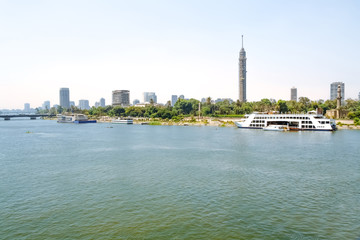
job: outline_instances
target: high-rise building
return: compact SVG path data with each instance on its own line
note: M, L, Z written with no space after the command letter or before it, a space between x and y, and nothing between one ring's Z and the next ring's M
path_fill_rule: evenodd
M70 108L70 101L69 88L60 88L60 106L67 109Z
M291 96L290 100L293 101L297 101L297 88L293 87L291 89Z
M70 101L70 107L74 106L75 108L75 102L74 101Z
M337 99L337 90L339 85L340 85L341 91L342 100L341 101L343 106L345 103L345 84L342 82L333 82L332 84L331 82L330 89L330 100L334 100Z
M151 98L155 104L156 102L157 104L157 97L155 93L153 92L145 92L144 91L143 96L144 103L149 103L151 102Z
M24 106L24 112L30 112L30 103L25 103Z
M103 98L101 98L99 102L95 102L95 105L93 105L97 108L98 107L105 107L105 99Z
M79 100L79 108L83 110L86 109L88 110L89 108L90 110L89 101L87 100Z
M128 90L116 90L112 91L112 105L117 106L115 105L125 106L129 106L130 104L130 91Z
M100 107L105 107L105 100L106 99L102 98L100 100Z
M246 53L243 47L243 34L242 36L242 47L240 52L239 61L239 101L241 102L245 102L247 101L246 94L246 72L247 74L246 67L246 62L247 58L246 57Z
M49 111L50 107L50 101L44 101L43 105L42 103L42 108L44 109L48 109Z
M179 95L178 99L184 99L184 95Z
M178 99L177 95L172 95L171 98L171 105L174 106Z

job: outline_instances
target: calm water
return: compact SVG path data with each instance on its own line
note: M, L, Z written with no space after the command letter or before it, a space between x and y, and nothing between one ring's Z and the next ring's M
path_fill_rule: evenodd
M281 133L231 128L163 126L125 126L106 124L58 124L54 121L36 120L13 120L0 122L0 239L360 239L360 131L314 132Z

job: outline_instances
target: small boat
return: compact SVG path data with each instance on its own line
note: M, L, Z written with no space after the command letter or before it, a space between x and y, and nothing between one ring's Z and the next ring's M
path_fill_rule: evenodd
M263 128L264 131L288 131L289 129L287 125L270 125L268 126Z
M117 124L133 124L133 119L131 118L116 118L118 119L114 119L113 118L112 123Z

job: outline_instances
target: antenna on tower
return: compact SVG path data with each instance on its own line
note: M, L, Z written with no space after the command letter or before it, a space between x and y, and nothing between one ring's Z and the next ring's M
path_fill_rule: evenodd
M242 49L243 47L243 34L242 36Z

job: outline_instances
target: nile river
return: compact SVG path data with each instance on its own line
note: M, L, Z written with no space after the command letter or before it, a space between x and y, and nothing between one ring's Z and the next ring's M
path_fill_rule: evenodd
M13 120L0 122L0 239L355 239L360 238L360 131L342 130L335 132L270 132L232 128L164 126L116 125L105 123L76 125L72 124L59 124L55 121L37 120Z

